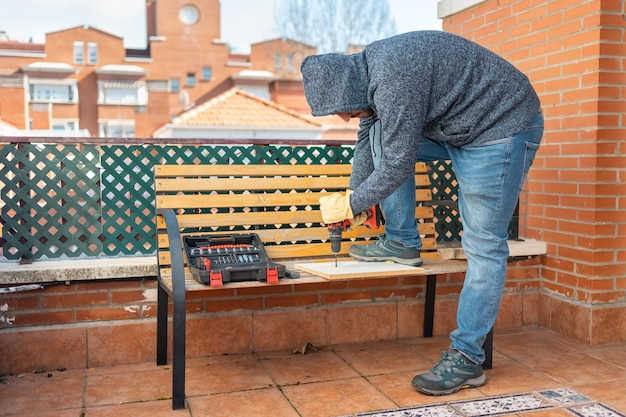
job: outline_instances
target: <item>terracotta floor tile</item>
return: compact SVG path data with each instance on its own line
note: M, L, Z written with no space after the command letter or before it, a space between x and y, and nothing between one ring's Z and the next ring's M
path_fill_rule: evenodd
M573 389L609 406L623 413L626 413L626 380L623 379L609 382L595 383L573 386Z
M365 376L376 375L406 371L414 371L426 369L430 369L433 365L432 361L419 354L410 346L394 343L396 344L376 344L368 348L356 350L341 350L336 353L342 358L359 373Z
M80 416L83 411L82 407L77 409L52 410L44 411L40 410L35 412L31 412L15 414L10 414L10 417L76 417ZM0 412L0 415L5 415L4 410Z
M261 364L278 385L290 385L322 381L352 378L360 376L359 374L347 364L335 353L327 350L314 352L303 355L299 354L292 354L289 356L281 356L274 358L261 361Z
M362 412L463 401L510 394L525 393L561 387L569 387L608 407L626 414L626 343L598 346L590 346L569 340L549 330L532 327L496 331L494 342L494 369L486 371L488 384L475 389L467 389L446 397L432 397L416 392L410 384L414 374L429 370L440 358L440 350L449 347L449 337L443 336L321 346L319 350L302 355L287 350L270 352L207 356L187 358L186 367L186 392L188 409L171 411L171 364L157 367L152 360L142 363L36 374L28 373L0 377L0 416L15 417L78 417L84 412L86 417L205 417L324 417L353 416ZM555 409L522 413L518 417L571 416L567 409Z
M186 392L187 396L232 392L272 387L274 383L267 373L259 363L251 356L238 361L214 363L209 363L206 365L187 367L186 372Z
M85 413L85 417L174 417L188 417L191 415L189 409L172 410L170 401L160 400L162 401L155 401L134 403L103 406L98 407L86 408ZM73 417L79 417L76 413Z
M501 361L496 364L493 369L485 371L487 378L487 382L484 386L477 388L487 396L501 395L525 392L561 387L563 383L540 372L511 360L507 361Z
M156 366L156 362L142 362L142 363L122 365L107 366L90 368L87 369L87 373L89 376L94 375L102 375L119 374L141 372L150 372L154 371L158 369L165 370L170 369L172 365Z
M209 364L213 364L235 362L244 360L255 359L255 355L251 353L245 354L239 354L217 355L212 356L190 357L186 358L186 367L201 366Z
M48 412L56 410L77 409L81 409L85 381L85 377L73 378L67 378L57 375L64 373L57 372L53 373L33 374L25 374L21 377L13 376L4 377L4 383L0 384L0 414L10 414Z
M188 402L190 410L193 416L230 417L299 417L298 413L277 388L269 388L257 390L227 393L205 396L188 398Z
M586 352L588 354L594 357L611 363L617 366L622 368L626 367L626 350L624 347L625 344L611 344L609 345L603 345L590 347Z
M171 398L171 388L172 380L171 371L163 367L156 368L154 371L119 373L111 373L89 376L87 380L87 385L85 397L85 402L87 407L92 407L102 405L118 404L142 401L152 401L167 398Z
M362 378L323 382L283 387L283 393L303 417L333 417L369 411L389 409L398 406Z
M496 349L501 353L512 359L521 361L525 363L531 362L536 358L542 358L554 356L558 356L577 352L578 350L564 343L555 340L542 332L536 333L516 334L497 336L497 345Z
M567 385L567 386L584 384L592 381L596 382L620 380L626 380L626 369L617 367L604 361L595 358L583 353L573 353L575 354L549 355L539 358L535 358L532 362L532 367L537 370L544 373L561 382L561 385Z
M475 398L479 398L484 396L480 391L473 389L465 389L445 398L425 395L417 391L412 387L411 382L416 373L410 372L408 373L398 373L368 377L369 382L384 394L401 407L405 407L440 403L444 401L452 401L465 400Z

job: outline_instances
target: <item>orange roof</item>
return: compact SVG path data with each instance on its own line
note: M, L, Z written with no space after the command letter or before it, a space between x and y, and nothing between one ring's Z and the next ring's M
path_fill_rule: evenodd
M232 127L301 127L305 128L322 127L320 123L283 106L248 93L238 88L232 88L224 93L184 113L173 119L172 124L180 126L209 126Z

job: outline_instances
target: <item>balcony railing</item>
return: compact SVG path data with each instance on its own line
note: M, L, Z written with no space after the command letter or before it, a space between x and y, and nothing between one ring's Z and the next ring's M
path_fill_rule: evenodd
M187 139L167 139L167 144L155 144L153 139L63 138L17 138L0 138L0 260L20 260L139 256L155 254L154 195L152 167L156 164L319 164L351 163L353 143L342 141L278 141L271 143L256 140L238 141ZM456 181L448 161L431 163L433 191L436 199L454 199L457 193ZM444 207L436 207L436 222L439 242L460 240L461 226L457 212ZM515 218L511 232L515 237L517 223Z

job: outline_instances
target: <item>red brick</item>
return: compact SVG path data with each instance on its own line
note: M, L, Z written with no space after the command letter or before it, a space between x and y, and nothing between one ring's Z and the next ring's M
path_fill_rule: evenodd
M282 285L278 284L276 285L267 285L251 287L244 287L236 289L236 293L239 297L239 295L247 295L270 294L276 294L287 293L292 292L292 285Z
M132 319L136 319L140 317L141 308L138 306L129 306L125 307L109 307L101 308L77 309L75 313L76 317L76 321L104 321L113 320Z
M313 283L300 283L294 287L294 292L322 291L331 291L345 289L348 285L347 281L337 280L331 280L327 281Z
M207 287L206 290L190 291L186 292L186 299L189 300L207 299L227 297L234 297L236 293L234 288L215 288Z
M600 2L591 1L587 2L580 3L573 7L566 8L564 11L564 17L566 21L577 20L590 15L594 14L599 13L601 7Z
M460 294L462 287L462 285L458 284L460 285L438 285L436 289L436 296L444 296L454 294Z
M510 16L511 12L511 7L503 7L501 3L495 8L491 8L486 12L485 17L485 22L487 23L499 21L505 18Z
M600 31L597 27L596 29L586 30L578 32L574 32L564 37L563 42L564 48L568 49L573 48L579 48L584 45L595 43L599 42L600 36Z
M535 23L536 21L540 21L546 19L546 15L548 14L548 9L547 5L543 5L536 7L529 7L521 11L517 14L518 20L518 24L524 22L531 22ZM533 27L533 32L539 30Z
M146 299L144 290L139 290L135 291L113 291L111 294L111 300L112 304L124 304L142 302L147 301Z
M35 326L55 324L62 324L74 322L74 314L72 310L55 311L51 311L47 311L34 313L22 313L16 314L11 322L13 327L22 326Z
M566 47L563 38L567 36L572 34L576 34L580 33L581 29L581 22L577 21L566 21L564 24L547 29L548 39L555 40L559 40L564 48ZM568 49L571 46L567 46Z
M400 280L399 277L387 277L383 278L357 279L347 281L348 288L368 288L390 286L397 286Z
M321 300L322 304L336 304L345 302L350 301L369 301L373 300L373 296L372 292L368 291L360 291L356 292L342 292L326 293L321 295Z
M99 292L95 293L81 293L75 294L53 295L47 295L43 297L43 304L44 308L61 308L96 305L105 305L109 303L109 294L106 292Z
M137 289L142 286L142 282L137 280L92 280L92 281L77 283L75 286L76 291L80 292L85 291L97 291L115 289Z
M626 293L623 291L615 291L613 292L607 292L591 294L590 295L589 303L614 303L617 301L623 301L626 297Z
M5 305L9 312L15 310L32 310L41 308L41 296L26 296L24 297L16 296L5 297L0 298L0 305Z
M304 307L309 306L318 305L319 303L318 295L314 294L307 295L303 295L298 295L279 296L273 297L267 297L265 301L265 308L288 307Z
M381 289L375 291L375 300L385 300L398 298L409 299L413 299L424 292L421 288L397 288L395 289L389 289L379 290Z
M263 309L263 299L259 298L254 298L250 299L244 298L236 298L229 300L213 300L206 303L205 307L207 312L221 312L225 311L246 310L259 310Z
M546 9L543 16L539 16L539 18L532 21L531 24L531 30L535 32L540 30L544 30L552 28L558 26L564 22L563 18L563 14L559 12L550 14L549 15L547 9Z

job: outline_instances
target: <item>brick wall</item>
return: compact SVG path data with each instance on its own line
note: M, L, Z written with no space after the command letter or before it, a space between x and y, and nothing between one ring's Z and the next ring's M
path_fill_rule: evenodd
M626 305L626 133L625 121L626 114L626 27L624 2L619 0L565 2L553 0L488 0L444 19L443 30L461 35L487 47L510 61L529 76L541 98L546 124L542 147L532 169L522 197L520 235L541 239L548 243L548 251L542 271L542 287L555 299L573 303L581 303L586 309L583 320L589 327L589 333L578 338L592 341L602 339L600 334L618 322L607 323L599 328L603 308ZM569 325L555 323L554 307L547 307L542 322L552 327L576 328L576 317L568 317Z
M422 336L425 282L425 277L387 277L387 278L301 284L295 285L286 281L278 285L236 289L223 288L208 292L188 293L187 312L188 330L187 357L208 355L291 349L309 342L320 345ZM99 280L48 285L43 289L5 294L0 294L0 351L8 361L0 361L0 374L31 371L35 369L78 368L155 361L156 331L156 282L154 278L125 280ZM537 324L540 299L537 290L540 258L517 262L510 270L506 293L496 327L507 328ZM438 278L434 330L437 335L447 334L456 327L456 307L464 274L451 274Z

